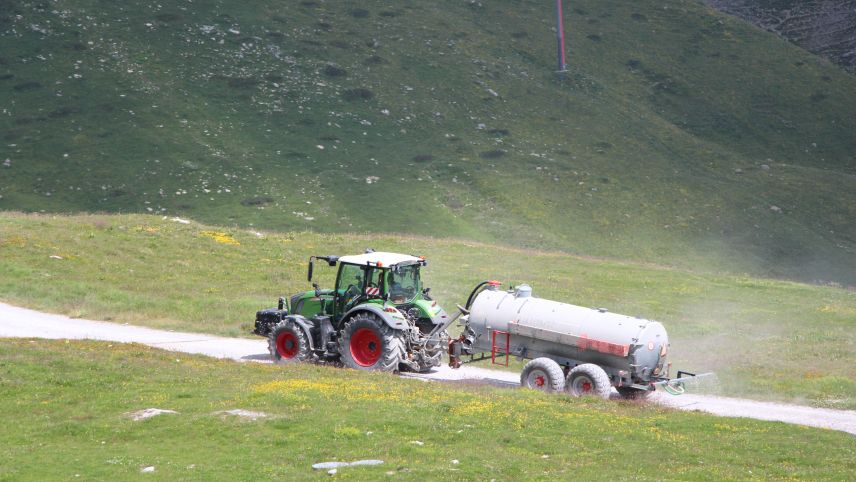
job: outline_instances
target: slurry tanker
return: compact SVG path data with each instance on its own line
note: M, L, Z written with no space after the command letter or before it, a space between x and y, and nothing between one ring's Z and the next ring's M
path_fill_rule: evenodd
M611 313L603 308L591 309L534 297L531 288L524 284L506 291L500 289L497 281L485 281L474 289L461 311L462 334L449 343L450 366L457 368L462 362L462 356L469 355L471 361L490 358L495 364L498 358L507 365L511 356L530 360L521 371L521 386L548 391L565 391L574 396L595 395L608 398L613 387L625 398L639 398L647 396L659 385L676 395L683 390L682 382L697 375L680 371L675 379L669 379L670 364L666 362L669 346L667 331L659 322Z

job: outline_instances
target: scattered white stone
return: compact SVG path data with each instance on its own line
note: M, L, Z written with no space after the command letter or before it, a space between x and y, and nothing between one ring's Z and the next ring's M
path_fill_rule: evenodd
M324 462L313 464L312 468L316 470L321 470L334 468L347 466L350 464L347 462L342 462L334 461L332 462Z
M228 32L236 35L240 34L240 31L236 29L230 28L232 29L228 29Z
M372 184L378 182L380 179L380 177L376 176L369 176L365 178L365 182L368 184Z
M190 224L190 221L188 220L177 217L174 217L170 220L183 224Z
M209 34L216 30L216 26L212 25L203 25L200 27L200 31L205 34Z
M486 125L484 123L480 123L477 125L477 129L479 130L483 130L486 129Z
M770 166L766 164L762 164L760 167L761 169L765 171L769 171L770 170Z
M372 435L374 433L371 431L367 431L366 434L368 436Z
M460 463L459 460L455 459L454 459L450 462L454 465L458 465Z
M773 205L771 207L770 205L770 210L774 211L772 212L781 213L782 211L782 209L780 207Z
M548 459L550 456L547 454L545 454L540 458L544 459Z
M139 471L142 473L154 473L155 471L155 467L153 466L148 466L143 468Z
M240 409L233 409L219 412L217 413L223 414L232 415L250 419L255 420L259 418L264 418L268 416L265 412L257 412Z
M137 421L143 420L164 414L178 414L178 412L171 410L165 409L151 408L141 410L127 414L132 420ZM152 471L154 470L152 467Z
M499 94L493 90L489 88L487 90L492 96L497 97L499 96Z
M384 463L382 460L372 459L360 460L352 462L344 462L336 461L316 463L312 465L313 469L318 470L333 469L330 471L334 471L341 467L354 466L369 466L380 465Z
M6 167L10 167L11 165L11 160L12 159L8 158L3 162L3 166Z
M384 115L390 115L390 111L387 109L383 109L379 112Z
M326 148L322 145L317 145L316 147L321 150L323 150Z
M337 473L337 469L334 468L334 469L329 470L327 473L330 475L335 475Z
M424 442L416 440L412 441L410 441L410 443L415 445L422 446L424 445Z
M56 255L50 255L51 260L52 259L56 259L61 260L64 259L60 256Z

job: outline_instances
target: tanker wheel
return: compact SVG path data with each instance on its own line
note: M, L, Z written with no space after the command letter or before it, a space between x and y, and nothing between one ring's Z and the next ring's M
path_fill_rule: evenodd
M405 344L403 332L390 328L382 320L372 313L363 312L355 315L344 326L339 346L341 361L348 367L361 370L374 370L390 372L398 370L400 361L405 355Z
M645 390L628 387L617 387L618 392L622 398L630 400L644 400L650 397L654 390Z
M597 396L608 400L611 390L611 384L608 375L600 366L589 363L576 366L569 373L565 383L565 391L574 397L589 396Z
M559 392L563 390L565 385L564 373L558 363L549 358L541 357L529 361L522 370L520 379L522 387L541 390L547 392Z
M291 320L284 320L275 326L269 335L268 340L269 350L272 359L275 363L282 364L304 361L311 356L311 351L308 338L303 330L298 324Z

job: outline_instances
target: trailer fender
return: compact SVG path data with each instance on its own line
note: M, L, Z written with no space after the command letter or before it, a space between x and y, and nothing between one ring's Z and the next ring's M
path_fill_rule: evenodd
M382 306L373 304L364 304L353 308L344 315L343 319L347 319L359 312L369 312L381 319L386 325L395 330L402 330L407 329L408 325L407 319L405 317L400 311L391 307L386 308ZM395 311L386 311L391 308Z

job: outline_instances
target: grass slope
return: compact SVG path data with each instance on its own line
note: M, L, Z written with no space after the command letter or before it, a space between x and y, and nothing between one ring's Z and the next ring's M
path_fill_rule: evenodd
M856 298L853 291L778 281L671 269L653 265L574 257L558 253L517 249L445 239L351 234L322 235L310 232L277 234L208 227L142 215L57 217L0 213L0 300L74 316L180 330L249 337L256 309L275 305L277 297L308 289L305 279L307 257L313 254L343 254L361 252L365 247L426 255L430 263L424 274L433 294L448 311L463 301L478 281L497 278L508 284L530 283L536 296L658 320L667 326L672 344L670 358L679 369L717 372L722 394L791 401L835 408L856 408ZM332 286L334 270L318 268L322 286Z
M66 212L99 211L183 214L215 224L324 232L372 231L455 237L603 256L856 284L856 136L856 78L777 38L690 0L621 2L578 1L566 12L571 71L561 81L554 72L553 10L535 1L360 2L318 1L293 2L205 0L168 3L68 0L61 5L4 0L0 2L0 164L0 209Z
M629 403L574 399L532 391L471 387L461 388L376 374L304 365L283 367L229 362L164 352L141 346L87 342L0 340L0 422L5 428L0 434L0 479L29 480L132 480L153 477L139 470L153 465L158 480L285 480L330 479L325 471L312 471L313 462L382 459L383 466L341 468L336 477L378 481L389 476L409 480L482 480L633 479L650 480L845 479L856 470L853 437L849 434L746 419L723 418ZM137 422L128 419L129 412L156 407L180 412ZM260 411L269 416L252 421L218 413L234 409Z

